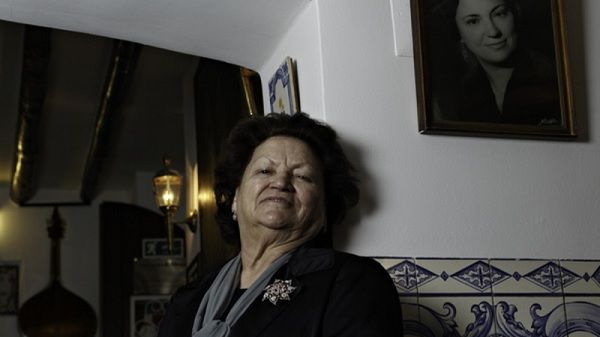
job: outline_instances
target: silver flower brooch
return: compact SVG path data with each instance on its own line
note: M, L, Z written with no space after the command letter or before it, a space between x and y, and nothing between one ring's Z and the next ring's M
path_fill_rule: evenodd
M284 280L276 279L273 283L265 287L265 292L263 295L262 301L268 300L274 305L276 305L278 301L283 300L290 301L290 294L297 288L291 285L293 280Z

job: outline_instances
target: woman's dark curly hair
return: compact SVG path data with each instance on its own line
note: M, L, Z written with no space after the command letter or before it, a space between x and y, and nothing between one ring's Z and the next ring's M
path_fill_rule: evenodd
M234 127L224 145L219 162L215 171L215 184L214 189L217 206L216 220L220 227L223 238L228 242L239 247L240 242L238 222L233 220L231 208L235 193L240 183L244 172L256 148L270 137L277 136L286 136L296 138L306 143L321 162L323 167L326 215L326 231L318 235L328 237L318 237L315 241L326 242L330 241L328 229L342 221L345 216L347 210L357 204L360 194L357 184L357 180L353 174L354 169L339 144L337 134L330 126L310 118L307 114L299 113L291 115L272 113L262 117L257 117L243 121Z
M445 33L451 35L456 42L461 41L461 36L456 24L455 19L460 0L450 0L440 1L436 0L428 2L432 8L431 13L435 16L429 20L435 20L440 21L438 26L445 30ZM510 12L512 13L515 21L515 28L518 34L522 32L522 11L518 0L505 0L505 4Z

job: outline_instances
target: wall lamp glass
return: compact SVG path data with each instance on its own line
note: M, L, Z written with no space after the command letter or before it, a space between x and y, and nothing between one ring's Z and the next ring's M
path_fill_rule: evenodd
M156 204L165 217L165 222L167 229L168 249L171 254L173 251L173 231L174 225L179 225L186 224L191 232L196 233L198 217L197 211L192 212L187 218L181 221L174 220L175 214L179 208L180 204L180 198L183 182L183 176L176 171L170 168L171 161L166 155L163 159L164 167L156 173L153 179L153 190Z

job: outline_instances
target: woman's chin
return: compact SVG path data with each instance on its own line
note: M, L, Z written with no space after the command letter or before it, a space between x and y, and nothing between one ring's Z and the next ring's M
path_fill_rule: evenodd
M298 221L292 212L286 210L276 209L275 210L271 210L264 212L257 213L255 218L257 223L261 224L266 227L275 229L278 228L284 228L291 224L292 225L298 222Z
M286 222L278 221L274 221L272 222L267 222L261 223L261 226L272 230L284 230L291 229L291 225L290 227Z
M485 57L478 57L480 63L485 64L496 67L510 68L514 68L514 55L508 52L496 52L492 53L485 54Z
M287 216L279 215L276 214L272 215L266 216L258 222L259 225L266 228L274 230L281 230L288 229L294 227L290 224L292 223L291 219Z

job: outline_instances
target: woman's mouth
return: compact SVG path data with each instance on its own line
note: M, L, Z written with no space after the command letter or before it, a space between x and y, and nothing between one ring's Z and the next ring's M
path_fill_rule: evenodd
M502 41L491 43L486 45L486 47L494 49L501 49L505 47L506 45L506 40L502 40Z
M263 198L262 202L271 202L281 204L286 204L284 205L290 204L290 202L287 198L279 197L268 197L264 199Z

